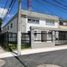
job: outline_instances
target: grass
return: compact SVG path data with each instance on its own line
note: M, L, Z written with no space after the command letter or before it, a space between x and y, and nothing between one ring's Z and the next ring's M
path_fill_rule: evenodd
M8 49L11 48L13 50L17 50L17 44L8 44L10 45L3 48L7 51L11 51ZM31 48L31 45L29 44L22 44L21 47L21 49L26 49Z

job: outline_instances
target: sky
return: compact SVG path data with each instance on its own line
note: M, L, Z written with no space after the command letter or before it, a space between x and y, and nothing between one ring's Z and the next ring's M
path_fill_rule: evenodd
M54 15L59 17L60 18L67 20L67 0L32 0L31 5L31 11L33 11L46 14ZM8 10L10 2L12 1L10 0L0 0L0 17L2 17L3 18L8 11L8 14L7 13L5 20L4 18L3 24L5 24L17 13L18 7L18 0L15 0L15 2L10 12ZM22 9L27 10L28 10L28 4L27 0L22 0ZM7 3L6 4L6 2L7 2Z

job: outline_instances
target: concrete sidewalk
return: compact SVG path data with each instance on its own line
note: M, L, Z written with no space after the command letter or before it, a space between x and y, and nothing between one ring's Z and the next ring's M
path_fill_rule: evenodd
M3 53L7 52L0 46L0 54Z
M67 45L63 45L65 46L61 46L49 47L42 48L32 49L25 49L21 51L21 55L23 56L24 55L37 54L38 53L49 52L54 51L67 49ZM16 52L17 54L17 51L14 51L15 53L10 52L0 53L0 58L4 58L8 57L17 56Z

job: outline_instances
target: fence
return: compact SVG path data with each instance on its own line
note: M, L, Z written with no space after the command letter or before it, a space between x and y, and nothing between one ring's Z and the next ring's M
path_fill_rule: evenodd
M40 42L38 41L42 42L49 41L53 41L53 37L52 32L47 33L45 32L46 33L42 32L40 33L34 33L34 39L35 43L36 41Z
M55 44L67 44L67 32L63 32L62 30L62 32L60 31L59 30L57 34L55 30L54 32L55 32L53 36L53 31L45 32L47 31L41 31L40 33L36 32L32 33L32 35L35 37L32 37L34 43L35 42L41 43L39 42L43 43L41 42L49 42L47 41L53 42L55 39ZM3 46L7 45L6 46L9 44L17 44L17 33L7 32L0 34L0 42L2 45ZM21 40L21 44L26 46L30 46L31 47L31 33L30 32L28 33L21 33L22 35Z
M14 47L14 45L17 46L16 43L17 45L17 33L7 32L0 34L0 43L3 44L1 45L5 47L9 44L13 44ZM31 43L30 37L30 33L22 33L21 42L21 44L26 46L30 46L30 41Z
M25 44L26 43L30 44L31 42L31 37L30 33L22 33L21 42Z
M55 30L54 36L52 32L50 32L46 33L48 32L43 33L45 32L38 33L34 33L34 37L35 37L34 41L53 41L53 35L56 41L57 40L67 40L67 32L63 31L58 31L58 32L57 34Z

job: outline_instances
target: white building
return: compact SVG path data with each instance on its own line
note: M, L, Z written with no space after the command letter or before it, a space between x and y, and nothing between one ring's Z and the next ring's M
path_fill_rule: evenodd
M21 29L22 32L26 32L30 31L30 27L34 26L35 28L35 26L38 27L43 27L54 28L58 28L59 26L59 18L56 16L55 16L44 14L34 12L30 12L30 14L28 11L22 10L21 13L21 27L22 31ZM8 32L6 31L11 32L17 32L17 15L13 17L3 28L3 32Z
M61 43L67 43L65 39L63 42L60 42L63 40L58 41L59 38L61 35L62 37L61 33L59 37L59 35L59 32L57 31L67 31L66 29L61 27L59 24L59 17L45 14L35 12L31 12L23 10L21 12L21 31L22 33L26 33L31 32L31 42L32 48L42 47L47 46L55 46L56 42L58 45L58 43L62 44ZM13 17L3 28L2 32L8 32L6 31L10 32L17 33L17 22L18 18L17 20L17 15ZM46 32L47 35L45 35ZM39 36L38 34L39 32ZM38 41L39 40L41 41Z

